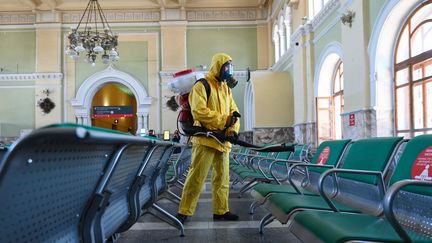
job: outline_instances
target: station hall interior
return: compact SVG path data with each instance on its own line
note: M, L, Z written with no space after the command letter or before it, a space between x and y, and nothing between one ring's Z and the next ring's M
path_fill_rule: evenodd
M398 137L408 140L423 135L432 134L432 0L121 0L0 0L0 147L7 147L41 128L55 124L73 124L123 132L139 137L147 136L151 129L162 140L170 140L178 127L178 111L170 110L166 102L177 94L168 87L176 73L189 69L204 75L209 71L214 53L226 53L232 57L234 77L239 83L231 91L241 115L239 138L255 145L277 144L289 142L308 145L308 156L312 157L323 142L348 139L353 141L372 138ZM249 205L255 199L248 193L241 195L239 184L231 185L230 203L233 211L240 215L239 222L214 222L211 218L211 187L210 176L203 189L196 216L185 226L186 237L179 237L178 229L149 214L141 218L131 229L116 236L118 242L302 242L284 224L274 221L268 223L265 235L256 230L267 211L259 207L253 215L249 214ZM97 14L85 19L85 9L93 2L101 5L104 22L110 24L99 29L115 36L115 45L98 52L84 46L82 52L75 48L84 44L72 43L71 33L79 26L83 27L95 23ZM178 208L166 201L161 201L174 216Z

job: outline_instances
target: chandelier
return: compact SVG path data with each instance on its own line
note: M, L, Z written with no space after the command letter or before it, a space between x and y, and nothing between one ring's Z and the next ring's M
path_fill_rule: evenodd
M68 35L69 43L66 47L65 54L76 60L80 59L80 55L85 55L85 61L94 66L97 56L102 53L101 59L104 64L108 64L110 60L115 61L119 61L119 55L117 51L118 40L118 36L113 34L102 10L97 0L90 0L76 28L72 28L70 33ZM78 29L84 24L84 29Z

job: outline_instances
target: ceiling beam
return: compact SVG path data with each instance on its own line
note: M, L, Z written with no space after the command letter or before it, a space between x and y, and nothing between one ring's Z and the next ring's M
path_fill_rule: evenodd
M35 9L36 7L36 3L32 0L19 0L20 3L24 4L32 9Z

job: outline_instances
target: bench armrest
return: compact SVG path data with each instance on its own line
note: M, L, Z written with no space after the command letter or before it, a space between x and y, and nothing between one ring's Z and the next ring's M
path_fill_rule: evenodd
M333 166L329 165L314 164L306 163L298 163L293 165L292 165L288 173L288 179L290 184L291 184L298 194L303 194L294 183L292 180L291 174L294 170L294 168L299 167L301 166L306 168L310 167L321 168L334 168ZM306 176L308 176L308 173L306 173Z
M291 166L294 164L304 163L305 162L295 160L285 159L276 159L270 164L269 169L270 173L274 179L278 184L282 184L282 181L286 181L288 178L288 174L290 166ZM276 177L275 173L276 173L273 169L276 164L277 163L285 163L287 167L287 173L286 178L284 178L280 179Z
M384 197L383 204L384 212L385 216L389 222L404 242L413 242L413 241L408 234L397 220L395 214L394 215L393 203L396 196L401 190L403 188L407 186L432 187L432 181L407 180L403 180L397 182L390 187Z
M318 189L321 195L327 203L335 212L339 212L339 211L335 206L333 203L325 193L324 188L324 182L325 178L331 174L361 174L375 176L377 177L377 181L379 188L379 189L381 196L384 196L385 191L384 180L383 175L381 171L369 171L365 170L343 169L339 169L335 168L324 172L320 177L318 181Z

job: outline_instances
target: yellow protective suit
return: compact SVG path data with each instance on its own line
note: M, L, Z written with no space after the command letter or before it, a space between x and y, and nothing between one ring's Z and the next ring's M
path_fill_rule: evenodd
M206 178L211 165L213 165L212 180L213 213L221 215L229 211L228 203L229 189L229 153L231 149L231 143L225 142L223 146L212 138L196 136L192 138L193 147L192 150L192 162L185 183L179 208L179 213L185 215L190 216L194 214L201 190ZM223 64L231 59L231 57L223 53L214 54L209 72L205 77L211 89L210 95L207 101L207 96L205 88L203 84L199 82L192 88L189 97L189 102L194 120L196 126L203 126L212 131L224 131L228 116L238 109L233 99L231 91L225 82L221 82L215 77L218 77ZM235 124L227 129L227 133L238 132L240 127L238 120Z

